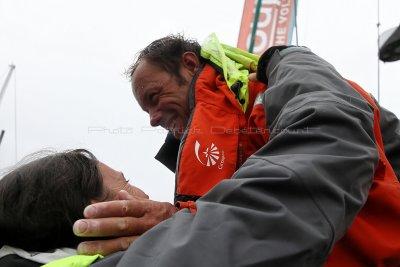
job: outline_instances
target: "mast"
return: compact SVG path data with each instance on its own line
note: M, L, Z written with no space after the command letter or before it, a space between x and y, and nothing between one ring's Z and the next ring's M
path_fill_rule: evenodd
M15 68L15 66L14 64L10 64L9 66L9 70L4 82L1 89L0 94L0 106L1 104L2 98L3 98L7 87L10 80L13 72Z
M1 130L0 137L0 146L5 132L5 130Z
M0 94L0 105L1 107L1 102L5 94L5 92L9 83L10 80L13 72L15 68L15 66L14 64L10 64L9 66L9 70L4 82L1 89ZM1 130L0 135L0 146L3 139L5 132L5 130Z

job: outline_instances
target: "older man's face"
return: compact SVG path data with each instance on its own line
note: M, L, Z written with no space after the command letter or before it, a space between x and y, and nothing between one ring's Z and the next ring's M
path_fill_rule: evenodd
M177 78L171 74L154 65L143 59L139 64L132 77L132 86L135 97L142 109L149 114L151 127L160 126L172 132L176 138L180 138L188 122L190 112L188 102L188 93L191 79L193 73L182 66L180 71L183 81L179 83Z

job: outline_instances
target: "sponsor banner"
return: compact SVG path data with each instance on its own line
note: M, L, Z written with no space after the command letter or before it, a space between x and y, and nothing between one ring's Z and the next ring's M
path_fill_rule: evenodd
M257 23L257 27L254 47L252 52L256 54L262 54L267 49L272 46L279 45L286 45L290 44L294 25L295 0L262 0L261 6L259 12L259 18ZM257 0L245 0L245 3L243 11L241 26L238 42L238 47L245 50L249 50L255 14L256 12Z

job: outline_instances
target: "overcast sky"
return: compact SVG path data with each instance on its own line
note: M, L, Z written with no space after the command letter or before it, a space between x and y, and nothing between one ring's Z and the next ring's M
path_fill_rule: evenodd
M6 134L0 149L0 169L13 164L27 154L46 148L59 150L82 147L89 149L102 161L114 168L122 171L136 185L144 189L155 200L173 201L174 175L153 158L164 139L165 131L149 128L148 117L134 101L129 84L123 74L133 60L135 53L152 41L171 33L183 33L201 42L209 33L216 32L222 42L236 46L244 1L235 0L169 1L42 0L0 0L0 85L6 75L9 63L16 63L16 70L0 107L0 130L5 128ZM299 44L307 46L333 64L342 75L357 82L377 97L377 0L338 0L332 1L310 0L300 0L298 7L298 22ZM381 105L390 109L400 116L400 62L381 64ZM381 2L381 31L400 24L400 0L386 0ZM17 139L14 131L15 111L15 89L16 93Z

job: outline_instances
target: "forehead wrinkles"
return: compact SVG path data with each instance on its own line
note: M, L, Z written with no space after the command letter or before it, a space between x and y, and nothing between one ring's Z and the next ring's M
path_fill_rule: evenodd
M134 96L141 106L145 101L146 92L158 89L164 89L167 83L169 83L173 77L171 74L162 69L158 66L146 60L142 60L135 71L132 75L131 83Z
M149 86L152 82L151 79L151 75L143 75L143 74L138 76L136 72L132 75L131 87L134 95L137 100L141 100L141 99L143 96L144 92L148 90Z

